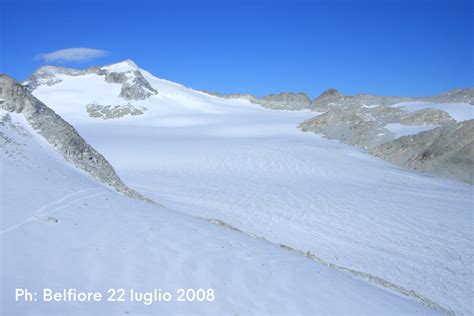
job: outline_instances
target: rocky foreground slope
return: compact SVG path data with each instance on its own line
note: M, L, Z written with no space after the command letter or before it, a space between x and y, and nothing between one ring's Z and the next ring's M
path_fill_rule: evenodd
M73 127L53 111L40 101L29 93L25 87L15 82L15 80L6 75L0 75L0 108L9 112L21 113L25 118L31 127L59 152L68 161L72 163L79 168L85 171L101 182L114 188L118 191L139 199L154 203L154 202L144 197L134 190L126 186L116 173L114 169L108 161L82 138Z

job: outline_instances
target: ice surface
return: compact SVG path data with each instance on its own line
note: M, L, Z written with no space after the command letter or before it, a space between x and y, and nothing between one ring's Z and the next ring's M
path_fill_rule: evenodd
M117 92L113 84L92 84L92 78L71 77L51 87L41 86L33 93L76 127L82 136L107 158L127 184L174 210L195 216L221 220L245 232L262 237L273 243L284 244L304 252L308 251L328 263L361 272L377 284L376 277L432 301L448 310L468 314L474 313L472 299L474 295L472 265L474 261L473 190L472 186L402 170L351 147L310 134L306 134L296 129L299 123L315 115L311 112L272 111L243 100L227 100L213 97L155 77L142 70L144 76L159 93L145 100L131 103L149 109L144 115L104 121L87 118L85 105L94 101L107 100L107 104L114 104ZM458 120L467 119L472 113L464 105L448 113ZM406 105L409 109L418 110L419 105Z
M157 207L128 197L105 187L86 174L68 164L43 140L31 130L20 114L10 114L11 123L0 125L1 156L0 161L2 181L1 189L0 256L0 315L71 315L176 314L180 313L209 314L283 313L288 315L325 313L402 314L437 314L434 310L325 266L271 244L175 211ZM150 305L130 301L128 291L150 291L155 288L170 292L175 297L177 288L214 289L215 301L209 302L155 302ZM41 293L45 287L59 292L70 287L79 291L100 291L105 297L102 302L43 302ZM16 288L25 288L38 293L36 302L13 301ZM113 303L106 301L108 288L126 289L126 301ZM7 114L0 110L0 118Z

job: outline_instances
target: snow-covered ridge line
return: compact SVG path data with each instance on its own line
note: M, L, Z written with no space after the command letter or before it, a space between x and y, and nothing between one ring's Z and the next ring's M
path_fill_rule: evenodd
M15 82L15 80L6 75L0 75L0 95L2 99L0 103L0 108L9 112L21 113L33 129L37 131L44 139L61 153L65 159L86 172L101 182L114 188L118 191L126 194L132 197L155 204L157 203L143 196L134 190L125 185L118 176L110 163L81 137L73 127L52 110L28 92L25 87Z
M59 77L62 75L73 76L94 75L103 76L105 81L109 83L121 84L121 88L119 96L126 100L143 100L158 93L144 77L137 65L132 60L126 60L119 63L100 67L95 66L84 70L75 69L56 66L43 66L36 70L27 80L22 83L30 92L43 85L52 86L61 82L63 80Z
M383 288L394 291L429 307L451 316L456 315L454 311L448 308L442 306L430 299L420 294L413 290L407 289L394 283L369 273L352 269L326 261L310 251L305 251L291 247L287 245L279 243L275 243L262 236L259 236L255 234L243 231L240 229L221 220L213 218L196 217L217 225L231 230L252 238L264 241L296 254L300 255L332 269L348 273L374 285L383 287Z
M244 99L256 104L269 108L279 110L298 110L309 109L316 112L324 112L328 110L333 106L360 106L365 107L388 106L403 102L417 102L460 103L466 103L474 105L474 88L468 88L466 89L456 89L445 92L439 95L428 97L409 97L373 95L364 93L346 96L335 89L329 89L324 92L313 100L312 100L304 93L287 92L271 94L261 97L250 94L233 93L225 94L227 93L212 92L205 90L199 90L205 93L218 97L228 99Z

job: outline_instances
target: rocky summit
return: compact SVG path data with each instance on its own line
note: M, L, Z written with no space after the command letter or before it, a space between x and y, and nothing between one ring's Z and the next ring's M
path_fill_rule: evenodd
M126 60L116 64L100 67L92 67L85 70L81 70L54 66L44 66L35 71L23 84L30 92L42 85L52 86L62 81L61 75L74 76L78 76L92 74L103 76L105 81L112 84L120 84L121 88L119 96L128 101L132 100L136 101L146 99L152 95L156 95L158 93L143 76L137 65L132 60Z

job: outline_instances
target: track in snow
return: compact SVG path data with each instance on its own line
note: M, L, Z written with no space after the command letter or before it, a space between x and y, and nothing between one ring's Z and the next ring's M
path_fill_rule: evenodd
M21 227L26 224L40 219L40 218L48 216L58 212L63 209L80 201L102 195L105 193L97 193L80 196L80 194L91 191L97 191L97 189L85 189L68 194L59 199L42 206L34 212L34 214L29 217L25 220L0 231L0 235L2 235L16 229ZM71 201L70 198L74 198ZM81 197L76 197L78 195Z

